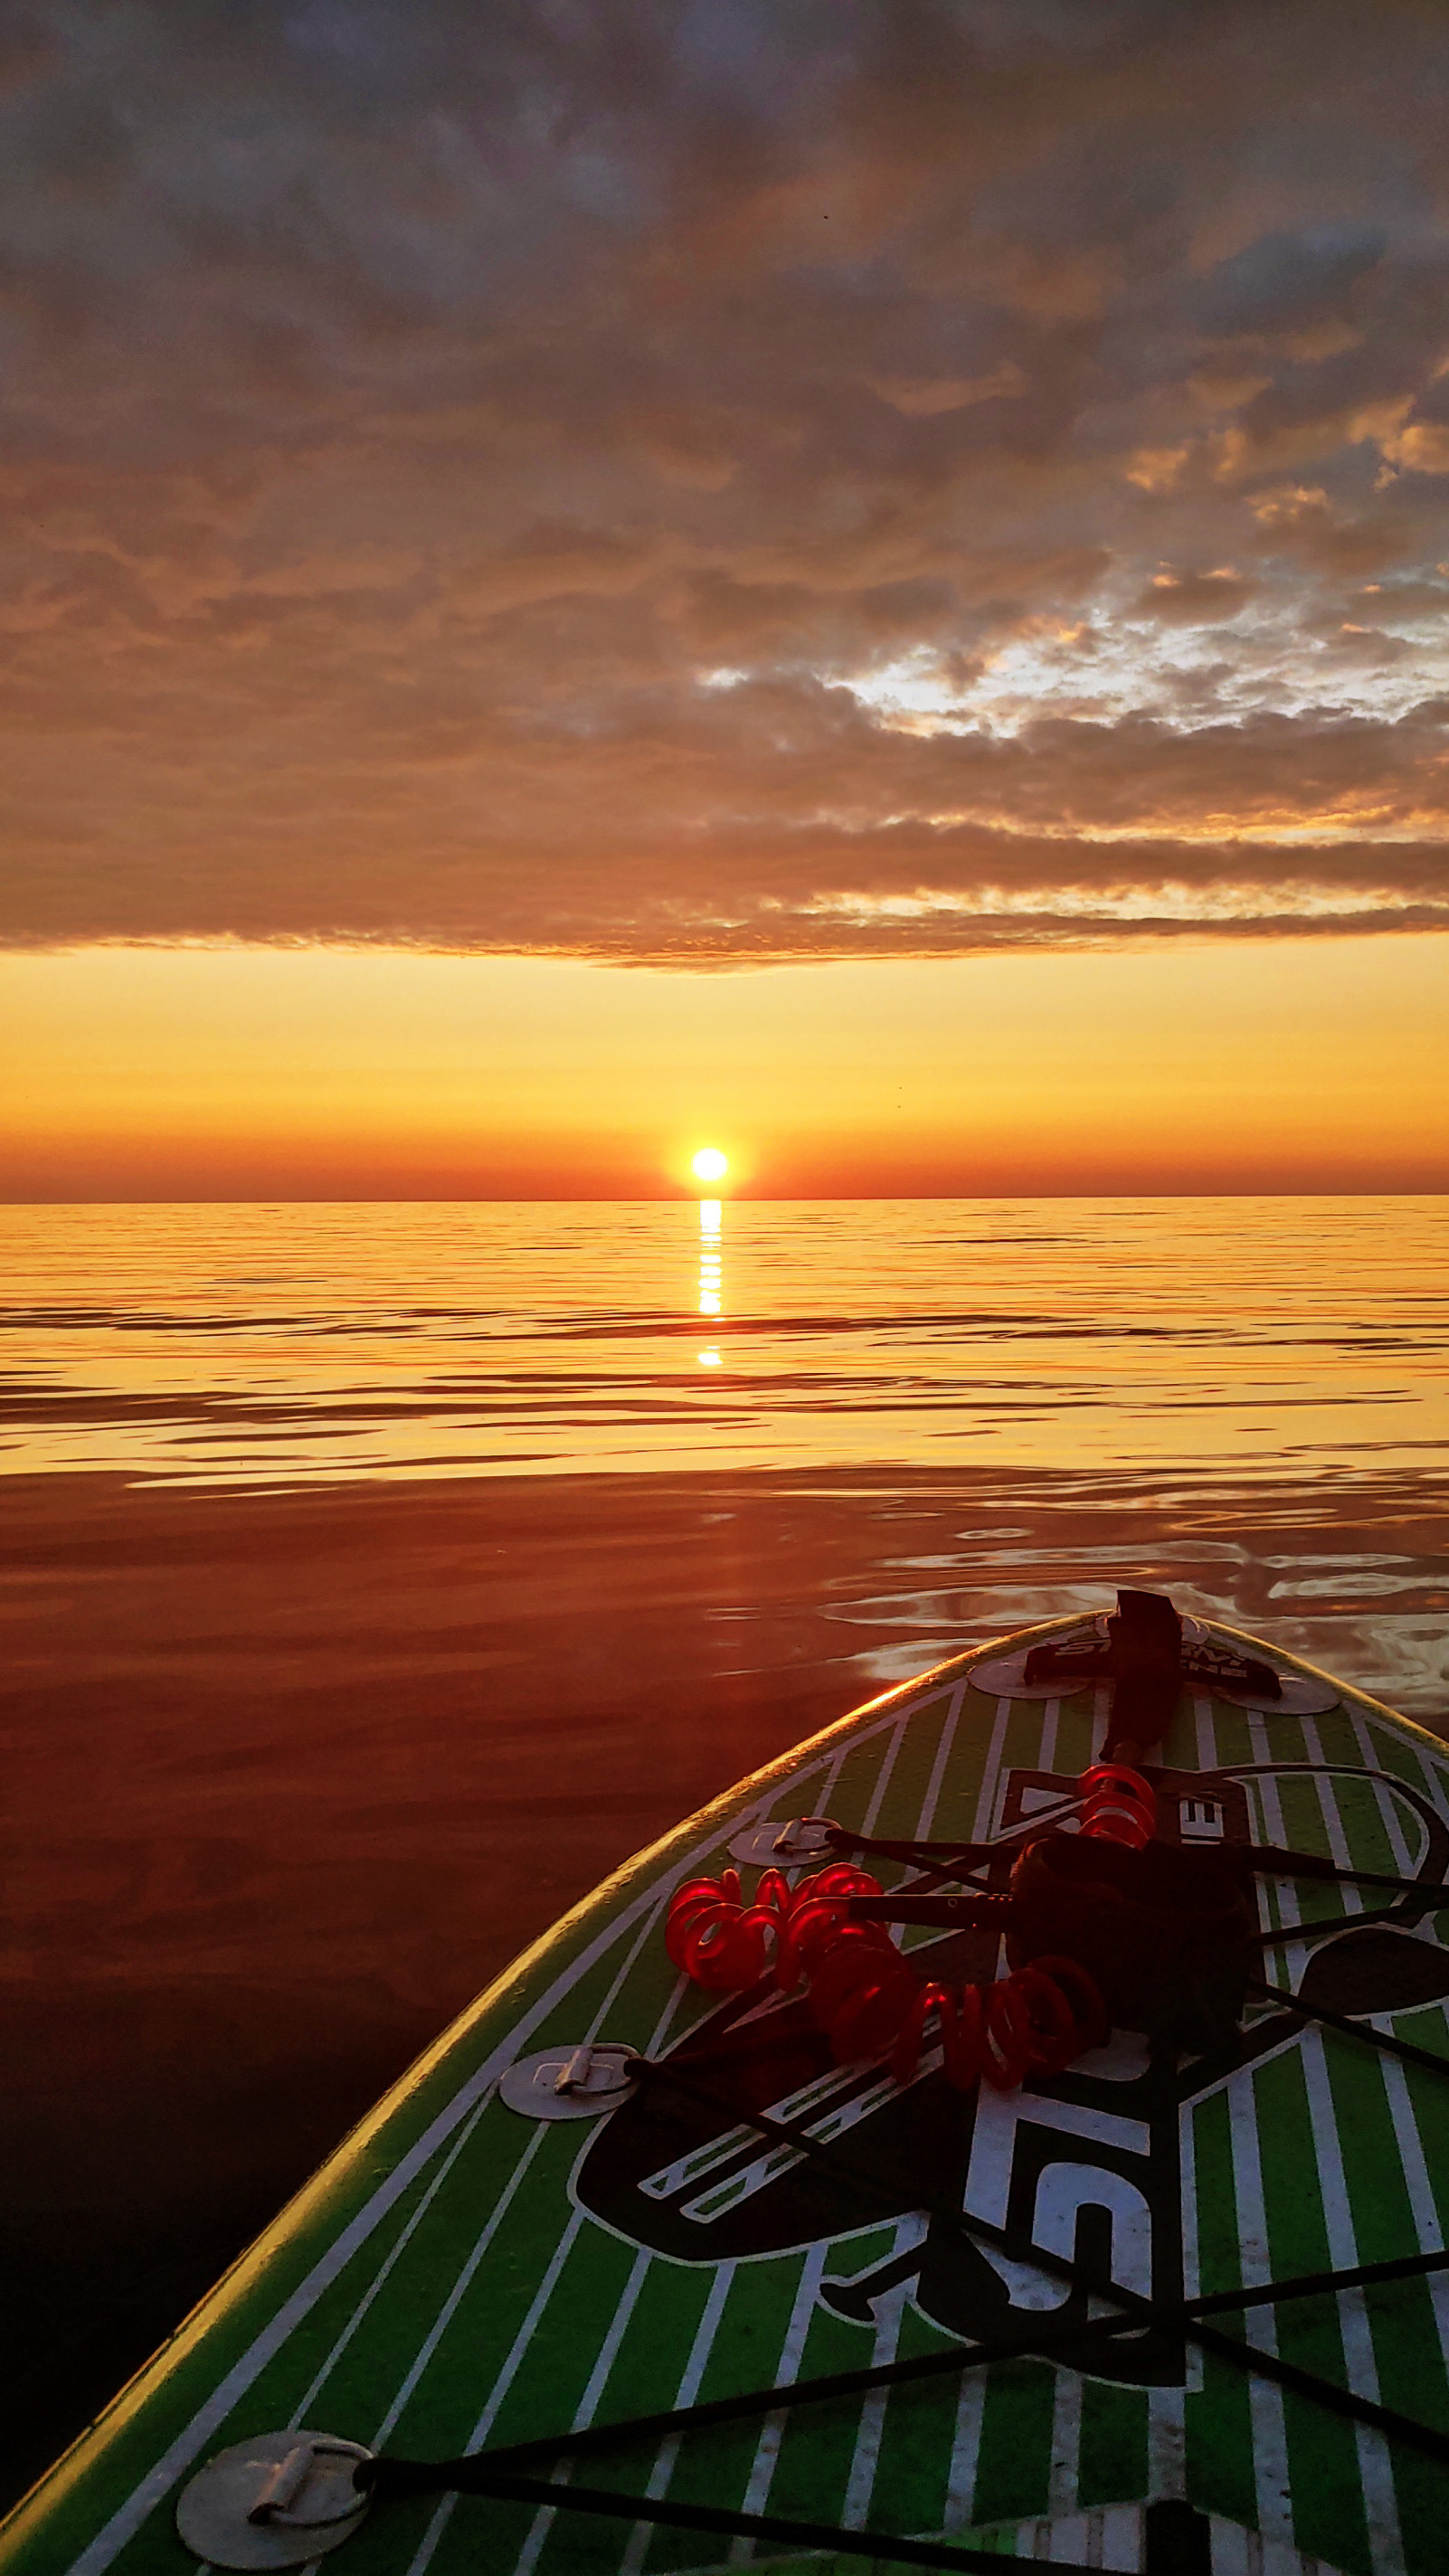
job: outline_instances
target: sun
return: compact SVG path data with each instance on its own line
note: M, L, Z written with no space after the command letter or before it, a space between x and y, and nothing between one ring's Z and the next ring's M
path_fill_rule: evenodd
M728 1157L716 1147L704 1147L693 1155L691 1169L696 1178L707 1183L718 1183L725 1177L729 1168Z

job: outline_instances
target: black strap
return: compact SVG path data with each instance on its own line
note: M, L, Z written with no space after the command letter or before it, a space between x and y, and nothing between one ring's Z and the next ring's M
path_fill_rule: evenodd
M798 2549L960 2571L962 2576L999 2576L1003 2561L998 2553L872 2531L849 2531L839 2527L600 2490L582 2489L497 2468L486 2453L449 2465L470 2474L444 2482L458 2491L538 2506L727 2536L773 2541ZM1081 2563L1036 2559L1032 2565L1064 2571Z
M826 1825L826 1837L832 1851L842 1858L865 1856L890 1860L904 1865L955 1873L958 1865L963 1869L974 1868L1024 1847L1023 1840L1013 1838L982 1843L942 1842L882 1838L859 1834L833 1824ZM1070 1801L1063 1805L1063 1814L1079 1801Z
M1018 2357L1048 2357L1054 2349L1069 2348L1074 2363L1087 2368L1096 2351L1118 2337L1141 2331L1138 2319L1124 2316L1090 2321L1046 2321L976 2344L746 2392L682 2408L595 2425L566 2434L551 2435L446 2462L418 2463L384 2457L359 2468L358 2483L385 2497L442 2491L471 2477L476 2463L520 2471L561 2459L587 2456L627 2443L658 2442L673 2436L766 2415L779 2409L852 2398L886 2388L964 2372ZM1449 2252L1437 2250L1383 2262L1214 2293L1159 2308L1158 2323L1183 2329L1192 2319L1420 2278L1449 2268Z
M849 1920L963 1929L986 1928L1000 1931L1012 1913L1012 1898L1004 1892L984 1891L955 1895L910 1890L876 1896L859 1896L848 1899Z
M1268 1950L1306 1940L1320 1939L1378 1925L1391 1924L1402 1928L1413 1923L1417 1914L1443 1909L1397 1905L1323 1920L1281 1925L1253 1935L1245 1946L1251 1949ZM1431 1887L1427 1892L1432 1898L1439 1892Z
M1350 1865L1342 1865L1322 1856L1297 1852L1283 1847L1229 1845L1228 1850L1256 1875L1278 1875L1375 1887L1428 1898L1441 1897L1449 1901L1449 1885L1360 1869Z
M1449 1906L1449 1885L1339 1864L1326 1857L1275 1845L1222 1845L1227 1856L1250 1875L1290 1877L1379 1888L1426 1900L1441 1899ZM1024 1850L1032 1836L1025 1832L995 1842L971 1844L891 1840L861 1835L832 1824L826 1828L830 1848L842 1857L876 1857L954 1875ZM1055 1829L1057 1817L1071 1812L1080 1801L1069 1801L1037 1828L1043 1834Z
M809 2159L828 2162L837 2184L854 2180L874 2208L882 2191L910 2206L924 2207L930 2216L970 2244L975 2238L1021 2260L1024 2253L1018 2236L953 2205L922 2203L911 2178L866 2164L857 2154L846 2164L810 2134L804 2121L780 2122L766 2114L724 2102L684 2077L679 2061L640 2061L637 2071L651 2079L665 2079L716 2115L753 2128L762 2136L792 2146ZM1352 2421L1363 2423L1429 2455L1442 2464L1449 2462L1449 2438L1282 2359L1227 2335L1203 2318L1191 2318L1182 2327L1188 2338L1252 2374L1269 2379ZM1032 2243L1027 2257L1033 2266L1105 2301L1144 2329L1158 2324L1157 2303Z
M519 2473L526 2460L567 2458L629 2440L653 2439L802 2404L840 2398L1027 2354L1067 2350L1079 2368L1097 2347L1149 2328L1181 2333L1250 2374L1272 2380L1352 2422L1363 2424L1444 2464L1449 2461L1449 2437L1222 2332L1208 2320L1257 2306L1418 2276L1449 2267L1442 2252L1171 2303L1141 2297L955 2207L938 2207L927 2213L970 2240L975 2236L1104 2300L1119 2310L1115 2318L1041 2325L965 2349L800 2382L437 2463L382 2458L359 2465L355 2482L383 2497L451 2490L611 2517L919 2565L970 2570L986 2576L1000 2563L996 2553L576 2487ZM633 2070L640 2079L662 2079L710 2109L812 2159L829 2156L837 2182L852 2176L805 2126L720 2101L690 2079L682 2062L640 2059ZM951 1876L1013 1848L1011 1843L952 1845L874 1840L831 1825L827 1838L837 1853L870 1853ZM1405 1895L1449 1897L1446 1887L1356 1870L1274 1845L1243 1853L1248 1870L1387 1887ZM902 1897L854 1901L862 1918L977 1925L999 1916L1006 1900L975 1889L958 1899L915 1892L908 1916ZM1449 2061L1255 1978L1249 1988L1261 1997L1436 2073L1449 2073ZM898 2179L856 2164L853 2179L872 2197ZM1317 1927L1294 1927L1260 1936L1262 1948L1303 1937ZM1131 1676L1146 1700L1156 1697L1156 1672ZM1356 1921L1405 1920L1401 1909L1385 1909Z
M1268 2302L1443 2268L1443 2256L1409 2257L1347 2275L1319 2275L1257 2291L1239 2289L1184 2303L1156 2302L951 2205L929 2212L970 2242L974 2236L1111 2304L1119 2315L1099 2323L1028 2329L1012 2340L1014 2349L1038 2352L1055 2340L1079 2354L1098 2339L1155 2328L1178 2332L1246 2372L1276 2382L1346 2420L1364 2425L1443 2464L1449 2463L1449 2437L1221 2331L1209 2318ZM727 2418L725 2411L752 2414L819 2396L848 2394L1009 2357L995 2346L982 2346L779 2389L621 2425L544 2438L553 2457L652 2432L680 2431ZM386 2495L459 2490L503 2495L494 2455L477 2454L439 2464L383 2459L360 2466L356 2481ZM785 2123L720 2099L690 2080L679 2060L640 2060L633 2071L644 2080L664 2081L713 2112L818 2159L830 2153L797 2122ZM875 2200L884 2181L893 2191L901 2180L853 2161L842 2168L831 2159L837 2181L852 2179ZM570 2492L549 2484L523 2499L554 2503ZM634 2519L669 2519L664 2507ZM521 2455L539 2457L539 2444L530 2444ZM730 2528L754 2529L742 2519ZM776 2528L759 2536L782 2537Z
M1440 2076L1449 2076L1449 2059L1379 2030L1370 2024L1335 2011L1323 2005L1308 2003L1294 1993L1258 1978L1248 1978L1248 1991L1275 2003L1303 2019L1317 2021L1337 2031L1356 2038L1392 2056Z

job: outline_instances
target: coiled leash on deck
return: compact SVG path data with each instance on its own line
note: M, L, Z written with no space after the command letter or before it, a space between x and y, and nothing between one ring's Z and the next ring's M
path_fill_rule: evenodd
M879 1919L857 1913L862 1900L884 1899L880 1883L865 1871L837 1864L791 1889L778 1870L765 1871L752 1904L743 1904L737 1871L689 1882L673 1899L666 1928L666 1948L675 1965L711 1990L744 1989L772 1968L776 1986L788 1993L804 1978L812 2018L827 2035L839 2065L890 2053L892 2072L903 2085L915 2074L931 2019L937 2020L948 2082L965 2092L984 2079L1001 2092L1017 2088L1030 2068L1061 2069L1089 2046L1105 2042L1109 2029L1100 1993L1088 1972L1070 1957L1040 1957L1001 1981L955 1987L919 1979ZM971 1900L974 1918L1005 1920L1010 1899L989 1895Z
M767 1869L747 1904L736 1871L688 1882L672 1900L666 1932L668 1954L685 1973L713 1990L744 1989L769 1972L783 1992L804 1981L811 2013L841 2064L888 2054L897 2082L910 2082L934 2022L948 2082L964 2092L983 2079L1000 2091L1015 2090L1032 2070L1060 2071L1120 2025L1195 2048L1215 2044L1239 2026L1255 1926L1237 1866L1216 1849L1173 1849L1156 1841L1156 1795L1142 1772L1119 1760L1094 1763L1080 1778L1076 1835L1045 1826L1018 1847L1007 1891L973 1889L965 1900L886 1894L878 1880L854 1864L837 1862L792 1888L779 1869ZM958 1987L922 1979L889 1936L888 1923L941 1921L1006 1933L1008 1975Z
M827 1818L802 1818L786 1828L778 1848L834 1852L834 1862L793 1890L777 1869L767 1869L752 1904L742 1899L737 1871L689 1883L670 1908L669 1954L686 1973L712 1988L743 1988L771 1970L784 1991L805 1979L811 2011L841 2064L889 2052L898 2081L910 2081L934 2018L949 2081L965 2090L980 2079L1011 2091L1034 2069L1061 2069L1118 2025L1192 2052L1227 2044L1238 2031L1249 1989L1292 2008L1293 1998L1253 1977L1257 1954L1303 1932L1258 1927L1250 1889L1254 1876L1278 1875L1383 1888L1426 1906L1449 1888L1274 1846L1172 1846L1157 1840L1155 1792L1139 1763L1166 1730L1184 1681L1280 1697L1280 1681L1267 1665L1209 1641L1186 1641L1178 1614L1166 1596L1122 1589L1105 1637L1046 1642L1026 1655L1027 1682L1112 1681L1112 1699L1104 1754L1081 1775L1077 1797L1048 1824L1030 1824L993 1843L898 1841L853 1833ZM1010 1973L986 1986L922 1985L885 1930L889 1924L1002 1931ZM859 1863L869 1855L924 1869L926 1884L888 1895ZM970 1873L1011 1860L1009 1885L991 1887ZM1361 1925L1408 1919L1393 1907L1358 1918ZM968 1893L955 1898L934 1892L952 1878ZM1417 2062L1407 2043L1385 2045Z
M676 1966L714 1991L743 1990L768 1973L783 1992L806 1984L810 2010L841 2065L888 2054L898 2082L910 2082L935 2021L948 2082L966 2091L980 2079L1009 2092L1032 2070L1058 2071L1121 2026L1190 2051L1225 2045L1236 2034L1249 1992L1294 2011L1298 2000L1254 1974L1259 1953L1312 1934L1313 1926L1258 1927L1248 1896L1253 1876L1278 1874L1386 1888L1426 1909L1449 1896L1446 1885L1355 1868L1279 1847L1183 1847L1156 1840L1152 1784L1124 1763L1096 1764L1081 1776L1077 1834L1045 1827L1015 1844L1009 1885L993 1891L965 1880L959 1897L919 1888L888 1893L856 1864L835 1863L792 1888L779 1870L766 1870L752 1901L744 1900L737 1871L688 1882L671 1905L665 1941ZM1004 1932L1011 1973L991 1983L954 1988L922 1980L888 1935L890 1926ZM1310 2014L1413 2064L1443 2067L1431 2053L1333 2013L1326 2005ZM1406 1918L1390 1907L1354 1918L1355 1931ZM1001 1846L976 1846L970 1854L1005 1856Z

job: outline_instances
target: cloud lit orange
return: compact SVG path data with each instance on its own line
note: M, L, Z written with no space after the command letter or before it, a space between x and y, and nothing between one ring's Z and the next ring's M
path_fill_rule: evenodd
M0 229L13 357L0 407L0 474L10 539L0 740L8 797L0 940L318 939L680 963L963 952L1088 940L1443 928L1449 920L1445 731L1449 695L1442 21L1409 0L1354 14L1299 0L1273 10L946 6L591 14L566 38L546 13L313 5L280 12L136 11L115 45L63 16L8 64Z

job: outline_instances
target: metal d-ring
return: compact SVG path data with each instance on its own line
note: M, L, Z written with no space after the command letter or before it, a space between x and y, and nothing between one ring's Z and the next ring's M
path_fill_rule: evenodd
M499 2082L499 2099L513 2111L534 2119L561 2120L597 2117L620 2106L634 2093L640 2056L636 2049L621 2043L587 2042L579 2044L559 2043L516 2062L505 2071Z

